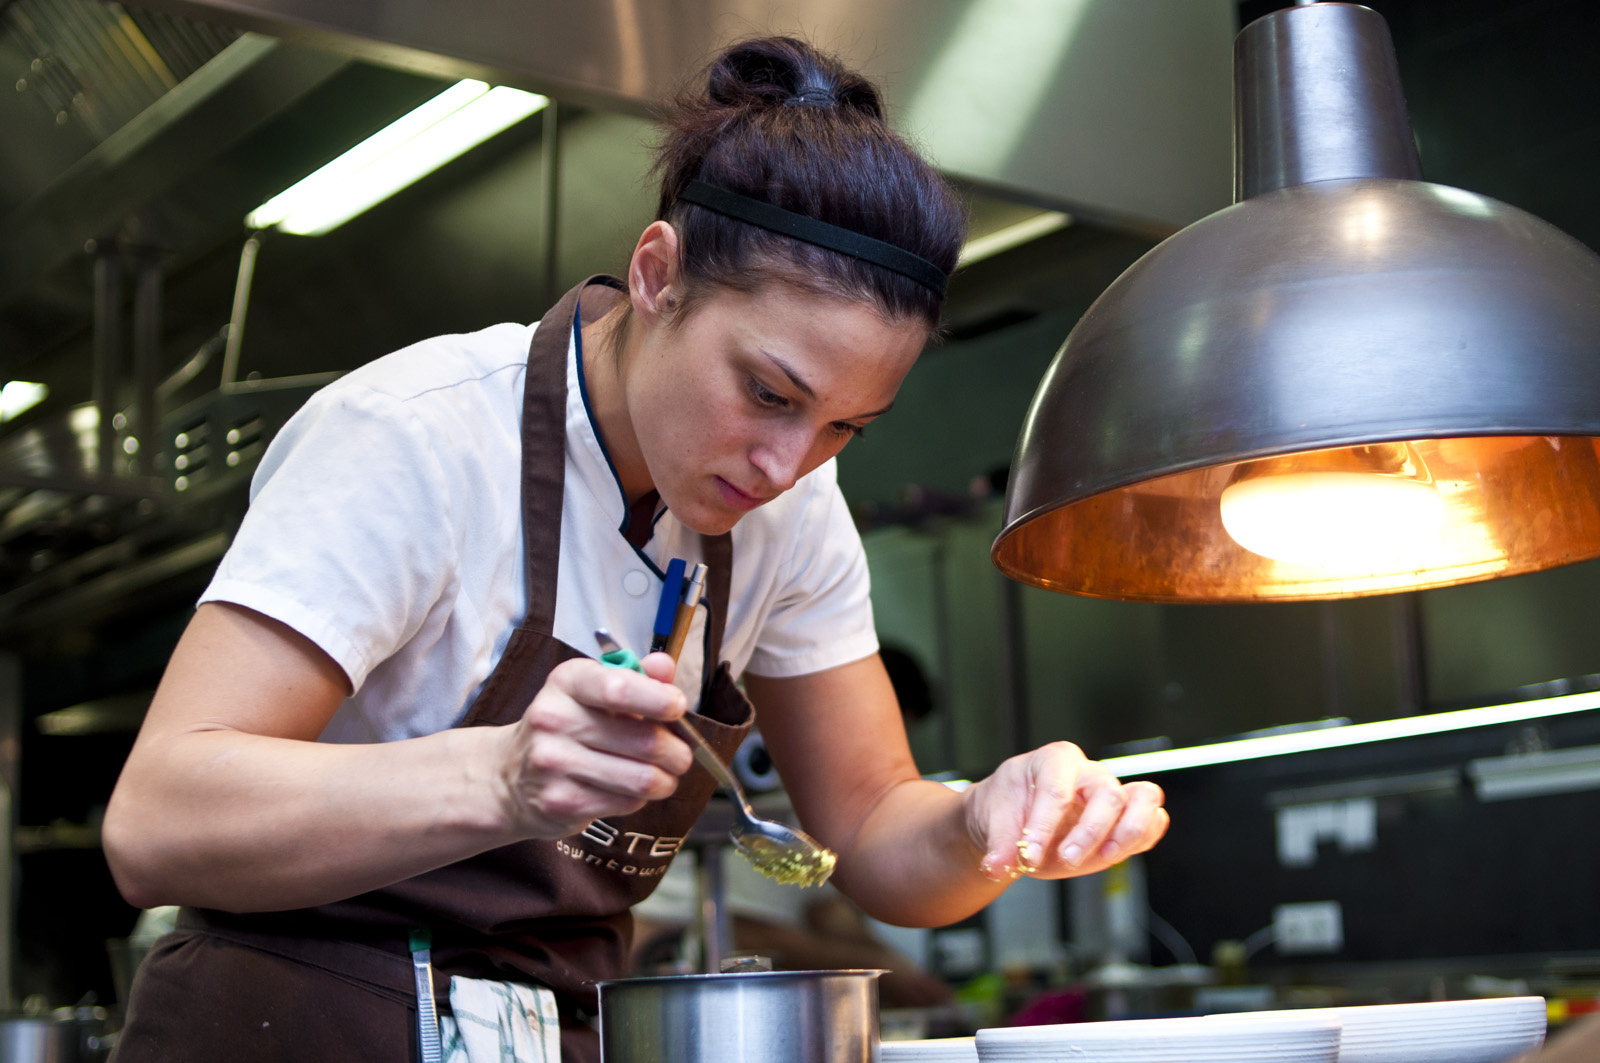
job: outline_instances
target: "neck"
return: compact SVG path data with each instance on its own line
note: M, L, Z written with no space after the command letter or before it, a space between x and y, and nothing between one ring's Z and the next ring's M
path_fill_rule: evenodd
M630 507L655 489L635 436L626 400L624 369L631 361L637 342L636 331L622 328L628 311L625 301L600 317L581 326L582 354L590 404L598 432L615 467Z

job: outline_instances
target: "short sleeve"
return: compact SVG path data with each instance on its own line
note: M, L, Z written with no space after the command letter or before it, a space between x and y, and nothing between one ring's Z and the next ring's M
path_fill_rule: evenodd
M226 601L261 612L304 634L332 657L358 690L372 669L415 635L455 582L460 549L451 528L448 483L427 430L395 396L340 382L313 396L273 439L252 482L250 505L239 530L201 601Z
M781 567L774 603L762 627L747 670L774 679L814 673L865 658L878 650L870 598L870 581L864 549L842 494L831 476L819 483L795 527Z

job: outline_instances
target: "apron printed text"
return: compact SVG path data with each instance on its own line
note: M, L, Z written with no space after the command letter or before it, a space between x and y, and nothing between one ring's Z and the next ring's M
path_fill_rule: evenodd
M671 858L682 848L686 838L682 836L658 836L636 831L624 831L602 820L593 820L577 837L597 844L608 852L600 853L585 851L589 847L558 840L556 848L568 857L628 875L651 877L663 875ZM667 858L660 866L641 866L629 860L647 858Z

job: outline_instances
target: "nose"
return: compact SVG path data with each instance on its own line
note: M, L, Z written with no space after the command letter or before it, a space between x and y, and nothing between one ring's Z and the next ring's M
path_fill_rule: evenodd
M809 433L801 430L787 429L775 433L755 447L751 453L751 460L767 481L779 492L788 491L807 470L806 463L814 442Z

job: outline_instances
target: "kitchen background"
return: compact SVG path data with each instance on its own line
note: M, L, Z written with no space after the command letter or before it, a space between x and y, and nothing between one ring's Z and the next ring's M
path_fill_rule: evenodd
M1023 745L1064 737L1099 755L1338 717L1361 722L1600 686L1599 562L1460 588L1326 603L1166 606L1070 598L1006 582L988 562L1007 466L1030 395L1055 350L1097 293L1161 237L1229 202L1230 39L1241 24L1284 5L1266 0L885 0L871 4L701 3L585 5L480 1L445 26L377 4L336 14L292 2L0 1L0 371L49 386L48 399L0 426L0 761L10 798L11 998L115 998L104 941L126 936L137 914L117 898L97 847L97 820L164 662L243 508L248 473L270 433L321 380L424 336L536 316L550 295L589 273L617 270L650 214L648 103L723 39L748 32L800 31L881 77L899 124L963 184L978 238L1032 225L1033 239L974 257L953 283L948 334L907 380L895 411L841 457L839 478L865 532L881 636L922 665L935 709L911 728L923 769L975 777ZM1379 984L1389 993L1458 992L1489 977L1575 995L1600 981L1600 784L1506 802L1480 801L1464 766L1476 759L1600 744L1596 712L1553 722L1166 774L1175 827L1132 884L1158 916L1125 957L1153 966L1212 961L1216 942L1248 942L1249 983ZM1582 0L1374 0L1392 29L1426 178L1511 202L1600 248L1600 13ZM266 234L246 252L245 212L460 77L476 75L550 94L556 103L324 237ZM1118 951L1083 918L1106 900L1090 889L1029 884L970 928L900 940L954 979L991 969L1087 968ZM1338 902L1343 938L1331 952L1295 955L1258 936L1280 903ZM1355 802L1376 819L1373 836L1313 838L1311 861L1283 856L1284 809ZM93 400L121 416L102 433Z

